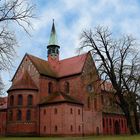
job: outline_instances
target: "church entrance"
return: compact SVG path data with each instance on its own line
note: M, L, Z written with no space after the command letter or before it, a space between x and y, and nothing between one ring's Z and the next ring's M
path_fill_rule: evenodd
M116 135L120 134L120 125L118 121L116 119L114 126L114 132Z

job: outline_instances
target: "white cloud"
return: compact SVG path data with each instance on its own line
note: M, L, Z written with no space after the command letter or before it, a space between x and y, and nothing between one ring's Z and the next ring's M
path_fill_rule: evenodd
M46 48L49 38L52 21L53 17L55 20L56 28L58 37L58 41L60 44L61 50L60 48L62 58L69 57L75 55L76 49L79 45L80 40L79 39L81 33L83 29L89 28L93 28L98 25L102 25L107 26L116 34L124 33L128 33L133 35L140 39L139 27L140 23L139 16L140 10L140 6L136 0L130 0L126 1L118 0L49 0L40 5L40 1L36 0L37 1L32 1L37 3L36 8L37 6L37 19L32 19L34 30L31 31L32 38L24 37L25 34L18 29L18 39L21 47L18 50L18 65L21 60L23 56L26 52L31 53L40 57L46 58L47 54ZM5 81L11 78L5 78ZM72 12L73 17L70 17ZM16 31L18 28L14 27ZM17 63L16 66L17 68Z

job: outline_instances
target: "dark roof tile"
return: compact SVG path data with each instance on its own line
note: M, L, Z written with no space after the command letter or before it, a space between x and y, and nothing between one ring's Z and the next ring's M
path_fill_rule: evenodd
M83 105L84 104L80 101L76 99L75 98L65 94L61 92L55 92L57 93L53 93L47 97L43 99L40 103L40 105L45 105L50 104L66 102L70 103Z
M20 89L27 89L34 90L38 90L38 89L34 82L26 70L25 70L21 76L16 82L15 80L15 84L14 82L11 87L10 87L8 91Z

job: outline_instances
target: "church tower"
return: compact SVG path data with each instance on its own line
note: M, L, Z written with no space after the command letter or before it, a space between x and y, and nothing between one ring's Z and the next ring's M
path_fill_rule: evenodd
M55 28L54 19L53 22L50 36L49 43L47 47L48 51L48 61L51 62L52 60L58 62L59 60L59 50L60 46L58 44L57 40L57 36Z

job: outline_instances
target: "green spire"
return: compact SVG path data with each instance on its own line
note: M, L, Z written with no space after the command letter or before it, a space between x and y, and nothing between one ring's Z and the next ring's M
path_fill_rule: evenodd
M58 45L57 37L54 23L54 19L53 18L53 23L50 37L49 44L47 45Z

